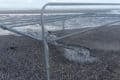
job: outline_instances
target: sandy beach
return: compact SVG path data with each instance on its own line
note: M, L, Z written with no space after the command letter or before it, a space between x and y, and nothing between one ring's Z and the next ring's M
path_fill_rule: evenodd
M51 80L120 80L120 36L119 38L120 31L120 27L119 25L116 25L112 26L106 26L102 27L80 34L75 35L61 40L60 42L67 44L72 44L82 46L89 48L92 56L96 57L100 60L94 63L75 63L68 60L63 56L63 48L58 46L50 45L52 44L49 45L50 49L50 63L51 69L50 67L51 75ZM43 46L42 42L26 37L22 36L17 36L14 34L10 34L6 35L0 35L0 80L46 80L45 69L44 59Z

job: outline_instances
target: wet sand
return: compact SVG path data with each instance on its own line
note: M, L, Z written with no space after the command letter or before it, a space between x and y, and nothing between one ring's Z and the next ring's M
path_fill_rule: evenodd
M50 45L49 44L50 50L50 61L51 69L50 67L51 73L51 80L120 80L120 44L119 46L120 40L119 34L120 32L120 27L118 26L113 26L109 27L102 27L98 29L93 30L82 34L75 35L71 37L61 40L60 42L67 44L73 44L83 46L89 48L91 52L91 55L96 57L99 58L99 61L95 63L85 63L80 64L68 61L64 56L63 58L63 48L58 46ZM3 80L46 80L45 70L44 59L43 46L42 42L26 37L22 36L8 35L1 35L0 38L0 79Z

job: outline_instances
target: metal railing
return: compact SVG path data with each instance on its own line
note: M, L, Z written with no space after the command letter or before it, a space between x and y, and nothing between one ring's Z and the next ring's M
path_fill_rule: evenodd
M112 6L116 6L119 5L120 7L120 3L48 3L44 5L41 10L41 17L38 17L41 19L36 18L38 19L24 19L20 21L18 21L17 25L12 25L15 23L8 23L0 25L1 28L6 29L12 32L16 32L15 33L27 36L26 34L22 33L19 32L8 28L9 27L3 27L9 25L11 27L18 27L27 25L38 24L42 27L42 39L44 47L45 61L46 66L46 70L47 80L50 80L50 71L49 56L49 49L48 45L47 36L45 30L46 32L45 27L45 23L53 22L55 21L59 21L63 20L62 23L63 21L63 29L65 29L65 25L64 24L65 24L65 20L70 19L77 16L86 16L86 14L84 15L78 15L80 14L76 15L71 15L68 17L64 16L52 18L45 18L45 13L47 13L45 9L49 6L88 6L86 5L92 6L96 5L97 6L103 6L101 5L110 6L108 5ZM74 35L75 34L79 33L80 32L76 32L74 33L60 37L56 40L58 40L62 38L63 38ZM70 9L68 12L66 11L62 13L69 13L70 11ZM9 22L11 20L4 20ZM13 22L16 20L15 18ZM74 11L72 10L71 10L72 12ZM93 17L95 17L94 14ZM115 14L110 14L113 15ZM23 23L25 24L20 24ZM74 12L76 12L75 10ZM104 16L106 16L105 14ZM119 20L118 22L120 22ZM32 36L31 38L33 38ZM78 11L77 12L78 14ZM89 15L88 16L89 18Z
M42 35L44 47L45 59L46 64L46 68L47 80L50 80L50 71L49 67L50 69L49 58L49 50L47 42L47 40L45 32L44 18L44 15L46 7L51 6L81 6L85 5L83 6L87 5L85 6L90 5L90 6L97 5L95 6L99 5L103 6L101 5L105 5L110 6L108 5L115 6L120 5L120 3L48 3L44 5L41 10L41 21L42 31Z

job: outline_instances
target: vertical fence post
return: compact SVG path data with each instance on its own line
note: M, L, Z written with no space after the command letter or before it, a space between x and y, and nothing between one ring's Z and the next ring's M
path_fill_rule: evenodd
M48 5L44 5L41 10L41 21L42 33L42 37L44 49L45 59L45 64L46 72L47 80L50 80L50 70L49 57L49 47L48 46L46 33L44 23L44 13L45 7Z

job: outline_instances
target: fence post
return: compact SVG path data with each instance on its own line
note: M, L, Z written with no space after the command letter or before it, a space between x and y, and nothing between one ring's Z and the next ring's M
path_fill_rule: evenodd
M47 4L43 6L41 10L41 21L42 33L42 37L44 49L45 59L45 64L46 70L47 80L50 80L50 70L49 57L49 47L47 42L47 38L45 29L44 20L44 11L47 5Z

